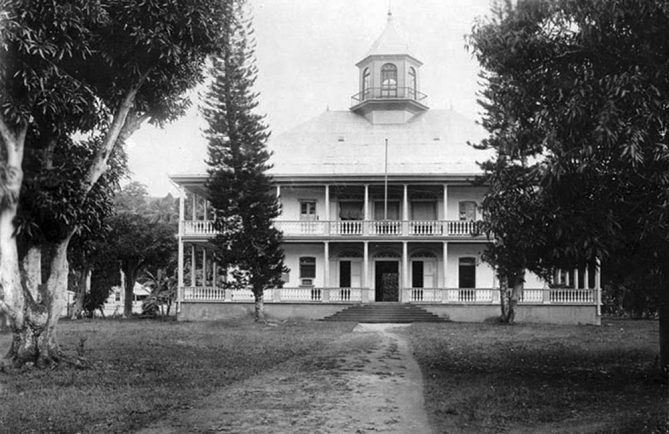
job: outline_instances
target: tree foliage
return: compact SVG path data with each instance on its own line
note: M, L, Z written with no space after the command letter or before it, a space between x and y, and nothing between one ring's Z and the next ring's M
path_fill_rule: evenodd
M215 211L215 227L220 232L211 244L218 262L237 269L237 280L247 279L256 299L256 321L262 316L263 289L281 285L281 275L284 270L281 234L273 225L273 221L279 214L279 205L271 184L271 178L265 173L270 167L268 162L270 155L265 146L269 133L261 115L254 112L257 106L257 95L253 90L257 72L254 62L251 21L245 18L245 0L232 1L228 14L231 18L223 29L224 39L219 52L213 59L210 72L213 77L202 112L209 125L205 133L208 140L209 169L208 194Z
M67 281L67 247L72 236L86 227L89 217L103 215L105 204L95 189L107 189L101 183L119 146L145 121L161 124L182 115L188 104L184 92L202 80L204 60L218 47L221 24L225 19L224 0L172 0L159 2L139 0L76 0L68 2L4 0L0 7L0 140L0 292L0 308L8 312L15 335L8 358L15 364L36 360L40 363L50 363L59 353L53 332L64 304ZM44 265L49 271L45 284L40 286L38 270L42 254L50 260ZM17 234L25 234L28 242L23 254L17 247ZM72 161L58 157L72 155Z
M662 283L656 290L660 300L661 364L669 367L669 152L666 114L669 107L669 76L667 72L669 17L669 4L660 0L573 1L569 0L508 2L497 7L493 18L476 24L469 41L483 69L486 86L480 101L486 111L483 123L491 136L480 145L497 150L498 158L488 166L488 172L525 168L533 173L539 209L549 217L525 228L537 236L536 243L522 241L517 247L540 245L540 253L535 259L556 266L591 262L597 257L657 276ZM498 223L504 228L517 224L502 217ZM507 184L501 181L492 191L503 191Z

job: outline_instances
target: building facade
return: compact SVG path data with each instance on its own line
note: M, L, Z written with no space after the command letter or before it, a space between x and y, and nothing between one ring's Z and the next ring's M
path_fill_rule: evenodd
M271 140L268 147L273 151L271 172L282 211L275 224L284 234L285 262L290 271L284 275L284 287L265 290L266 309L269 316L322 318L351 304L388 302L421 304L426 309L453 320L476 321L499 315L499 294L495 271L480 258L489 240L480 231L480 205L487 188L475 182L480 170L476 162L486 160L490 155L467 145L484 137L484 132L472 121L451 110L430 110L421 88L420 63L397 32L389 14L387 27L358 64L359 90L352 97L349 111L327 111ZM170 178L181 187L179 242L179 315L186 320L228 318L251 312L253 297L250 291L223 289L227 273L207 253L207 241L215 235L207 202L206 175L174 175ZM594 268L559 272L549 284L528 273L517 320L575 323L599 323L599 276Z

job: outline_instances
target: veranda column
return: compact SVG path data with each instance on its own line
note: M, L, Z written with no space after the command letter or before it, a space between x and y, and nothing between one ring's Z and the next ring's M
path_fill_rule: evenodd
M448 188L447 184L443 184L443 220L447 220L448 219L447 215L448 203Z
M323 285L326 289L330 287L330 265L329 256L330 258L329 251L329 241L324 241L324 274Z
M369 246L367 241L363 241L363 246L363 287L366 291L367 296L367 300L363 297L363 301L367 301L369 301L370 290L369 277Z
M364 198L363 221L364 219L363 226L363 235L368 233L368 226L367 221L369 221L369 185L365 183L364 188Z
M183 236L184 230L185 208L185 197L184 188L179 188L179 200L178 245L178 269L177 306L177 313L179 313L181 305L180 305L184 298L184 251Z
M409 227L408 223L409 217L409 210L408 189L408 185L404 183L403 188L403 212L402 216L403 224L403 234L408 236L409 232Z
M203 247L202 252L202 286L207 288L207 249Z
M329 235L331 230L330 213L330 191L329 186L327 183L325 186L325 211L324 215L326 223L325 224L325 235Z
M579 270L580 269L576 268L574 270L574 289L579 289Z
M194 193L192 193L192 220L195 221L197 217L196 208L197 210L197 195Z
M590 265L586 264L584 270L584 286L583 284L584 289L590 289L589 278L589 266Z
M208 201L206 198L202 198L203 208L203 220L208 220Z
M325 210L324 217L325 215L325 220L329 222L330 218L330 192L329 185L325 184Z
M276 197L279 198L280 198L281 192L281 187L282 186L278 185L276 187Z
M196 263L196 257L195 244L191 244L191 271L190 269L191 278L190 287L195 287L197 282L196 281L195 269Z
M448 266L448 242L443 242L443 265L442 263L443 268L442 272L443 276L443 289L447 288Z
M409 288L410 284L409 283L409 276L408 253L408 244L405 240L402 243L402 287L400 293L399 301L403 301L401 295L403 292L403 290Z

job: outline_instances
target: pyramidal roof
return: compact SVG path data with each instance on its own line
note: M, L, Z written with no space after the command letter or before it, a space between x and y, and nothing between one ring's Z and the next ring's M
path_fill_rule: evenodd
M405 124L372 124L363 117L347 110L343 111L326 111L308 121L270 139L267 146L273 153L270 161L273 165L270 174L277 175L381 175L386 171L384 164L384 142L388 139L388 173L421 175L434 174L446 175L477 174L482 171L476 162L488 160L493 155L488 151L478 150L469 145L467 141L478 142L485 137L485 131L473 121L452 110L430 110L417 115Z
M386 27L380 36L373 44L368 52L364 57L375 55L388 55L409 54L409 47L407 42L399 34L393 23L392 14L389 10Z

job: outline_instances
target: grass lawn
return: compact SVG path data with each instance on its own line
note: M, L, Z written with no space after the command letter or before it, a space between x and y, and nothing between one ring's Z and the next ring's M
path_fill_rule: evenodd
M669 398L667 387L653 381L652 366L657 349L657 323L649 321L604 321L602 327L578 326L467 324L419 324L397 331L409 337L425 380L425 403L433 425L437 433L521 432L608 433L669 432ZM250 321L185 323L144 320L86 320L60 323L59 339L66 352L74 354L81 339L85 337L85 352L93 367L85 370L62 366L46 371L31 369L24 372L0 373L0 433L52 432L130 432L166 418L173 411L195 408L205 397L287 361L300 372L334 368L335 351L362 351L373 343L358 336L331 345L334 340L351 332L354 323L288 322L274 326L258 325ZM6 351L11 335L0 333L0 351ZM321 399L327 400L328 389L324 386Z
M469 324L415 324L405 332L410 339L425 380L425 402L433 425L438 431L451 433L508 432L620 433L669 432L669 393L666 386L655 382L651 365L658 351L658 323L651 321L619 321L603 320L601 327L579 326Z
M225 386L268 369L291 358L305 357L322 352L331 340L351 330L354 324L309 322L285 323L274 327L254 324L250 320L237 323L212 322L196 323L165 322L146 320L84 320L60 322L59 341L66 352L73 354L81 339L85 338L85 355L93 364L92 369L83 370L67 367L44 371L33 369L23 373L0 373L0 433L53 432L125 432L137 429L159 419L175 409L189 407L199 399ZM12 336L0 333L0 351L6 352Z

